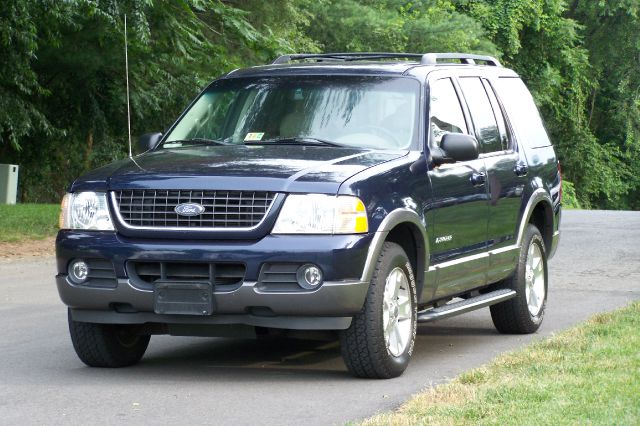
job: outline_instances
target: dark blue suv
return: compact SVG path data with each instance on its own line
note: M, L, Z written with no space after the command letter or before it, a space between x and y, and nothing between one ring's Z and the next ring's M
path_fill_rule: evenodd
M536 332L544 316L548 284L547 264L558 244L561 203L561 177L558 161L530 94L519 77L490 57L465 54L338 53L282 56L269 65L230 72L207 86L166 133L142 136L143 154L95 170L74 181L63 201L60 230L56 241L59 295L69 308L69 326L74 347L82 362L95 367L121 367L139 362L152 334L229 337L324 330L338 332L346 366L357 377L389 378L400 375L408 364L414 345L417 324L489 306L496 329L507 334Z

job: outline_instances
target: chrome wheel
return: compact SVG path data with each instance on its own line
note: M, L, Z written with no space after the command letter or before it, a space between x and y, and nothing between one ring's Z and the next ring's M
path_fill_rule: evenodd
M529 247L525 269L525 292L528 309L531 315L535 317L540 313L545 299L545 290L546 292L545 279L544 262L541 248L536 244L532 242Z
M397 357L404 353L411 339L412 315L410 284L404 270L399 267L395 267L389 274L386 279L383 304L383 317L384 337L387 350L392 356Z

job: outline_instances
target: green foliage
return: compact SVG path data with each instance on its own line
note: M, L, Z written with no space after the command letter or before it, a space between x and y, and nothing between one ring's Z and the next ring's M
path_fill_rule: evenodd
M575 187L570 181L564 180L562 182L562 204L563 208L576 209L580 209L582 208L576 194Z
M77 0L66 2L35 0L9 0L0 6L0 56L11 59L0 64L0 161L21 164L21 200L35 202L57 200L74 178L92 168L123 157L127 152L124 56L124 14L128 16L132 124L134 136L148 131L165 129L203 86L217 76L234 68L261 63L279 54L302 50L317 50L314 43L301 30L309 21L310 15L298 12L304 0L279 0L277 4L252 0L225 2L214 0L123 1L111 0Z
M589 49L590 58L596 83L588 95L588 126L598 141L612 153L621 164L623 182L621 186L626 192L616 196L604 191L595 194L590 201L594 204L607 208L629 208L640 209L640 147L640 73L639 69L640 47L640 4L635 0L587 1L574 1L567 15L584 24L584 40Z
M453 6L453 2L440 0L436 1L422 0L411 2L400 0L365 1L351 0L332 1L321 0L310 4L310 10L314 17L312 25L308 27L308 33L312 39L318 41L324 51L395 51L399 52L458 51L499 54L493 43L484 35L484 31L480 24L464 14L458 13Z
M58 15L60 10L56 3L48 4L46 8L39 4L31 4L27 2L16 2L8 1L0 3L0 52L3 59L0 63L0 143L10 145L15 149L19 148L19 140L33 129L38 129L46 134L50 134L51 126L46 116L28 100L31 97L43 94L44 90L38 82L37 76L31 67L31 63L36 57L36 52L38 45L38 38L36 22L41 22L47 19L47 12L54 16ZM42 34L46 43L55 41L50 34Z
M132 119L134 137L147 131L164 130L202 87L219 75L234 68L265 63L282 53L330 51L458 51L493 54L518 72L532 90L558 152L566 178L575 185L577 201L584 207L625 208L640 209L640 71L640 4L635 0L590 1L586 0L376 0L169 0L160 2L149 0L8 0L0 3L0 130L0 161L21 164L20 196L23 201L57 201L73 178L92 168L126 156L127 149L123 35L123 16L128 16Z

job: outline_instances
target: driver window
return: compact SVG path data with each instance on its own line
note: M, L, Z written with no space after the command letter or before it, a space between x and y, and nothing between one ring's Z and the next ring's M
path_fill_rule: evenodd
M222 139L225 125L225 120L231 105L234 98L233 92L221 93L223 94L209 93L205 93L198 99L194 105L176 127L172 133L171 140L197 138Z
M434 145L439 146L443 136L448 133L461 133L468 134L468 129L464 117L460 102L452 82L450 78L444 78L431 82L430 87L430 122L431 140Z

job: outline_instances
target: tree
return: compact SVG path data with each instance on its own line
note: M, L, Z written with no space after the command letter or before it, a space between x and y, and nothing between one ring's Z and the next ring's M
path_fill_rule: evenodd
M608 208L629 208L640 209L640 127L640 4L635 0L615 0L604 2L582 1L572 1L568 12L569 16L584 24L585 44L589 50L591 63L598 83L589 94L588 106L589 110L588 123L591 130L599 141L617 152L629 171L625 175L625 187L629 190L626 197L613 197L608 193L601 193L593 203Z
M0 3L0 129L0 161L21 164L21 200L26 201L55 201L76 176L94 167L125 156L127 151L123 37L123 15L128 15L131 97L134 134L165 129L201 88L218 75L235 68L266 63L282 53L330 51L476 52L498 56L504 64L515 69L531 88L563 165L564 176L574 183L581 205L611 208L640 208L640 74L640 21L638 0L585 1L581 0L449 0L177 0L156 1L150 0L7 0Z
M481 53L498 54L496 47L485 35L481 25L469 17L456 11L452 2L440 0L436 1L368 0L342 0L338 1L320 0L309 5L309 9L314 18L313 24L308 27L308 35L319 43L324 51L379 51L402 52L451 51L468 51Z
M591 198L602 191L623 192L619 170L620 162L613 152L600 145L588 127L587 106L588 97L595 86L592 69L589 63L589 53L583 46L579 35L580 27L577 22L564 16L564 2L560 0L487 0L462 2L458 8L479 20L502 51L504 63L517 71L530 88L545 120L551 137L555 144L565 173L565 177L574 182L583 205L588 205ZM592 164L599 165L594 171ZM593 162L584 162L587 157Z
M214 0L123 1L111 0L78 0L67 2L36 0L11 0L0 5L1 38L0 53L11 60L1 62L2 74L0 82L0 147L3 160L21 164L21 193L23 201L50 201L58 199L72 180L84 171L124 156L126 152L126 112L124 74L123 16L128 15L131 98L134 134L167 127L200 89L214 77L234 68L255 64L278 54L297 50L299 45L312 50L315 45L297 29L307 23L305 14L296 14L298 1L281 0L276 6L248 0L231 3ZM251 7L260 13L251 14Z

